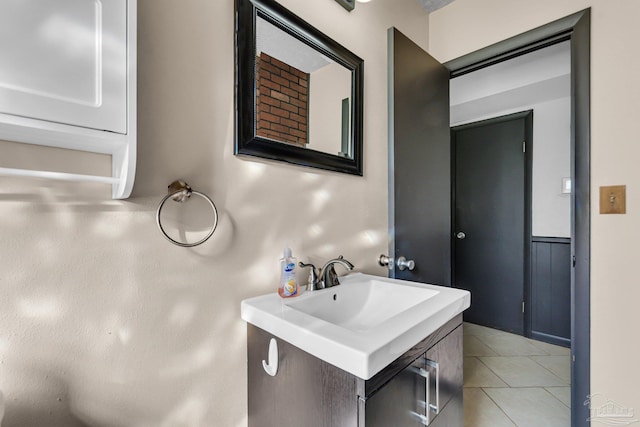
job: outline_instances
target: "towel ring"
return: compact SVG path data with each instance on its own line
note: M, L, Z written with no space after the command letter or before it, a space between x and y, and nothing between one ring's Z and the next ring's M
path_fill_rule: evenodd
M217 209L213 201L205 194L194 190L184 181L177 180L168 185L168 193L161 201L158 207L156 217L157 226L165 238L175 245L182 247L192 247L200 245L209 239L215 231L218 223L218 214ZM161 213L166 201L170 199L180 203L188 201L192 194L198 195L206 200L212 208L214 215L214 221L212 226L207 235L202 239L193 243L184 243L175 240L168 235L164 229L161 222Z

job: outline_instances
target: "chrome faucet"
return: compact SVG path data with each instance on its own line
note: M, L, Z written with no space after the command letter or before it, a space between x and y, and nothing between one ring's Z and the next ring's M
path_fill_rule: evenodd
M299 267L310 267L311 270L307 287L307 291L312 291L331 287L339 285L339 280L334 268L334 264L340 264L350 271L354 268L353 264L345 259L340 255L339 257L328 261L320 270L318 274L316 267L312 264L299 263Z
M345 259L341 255L337 258L333 259L329 261L324 265L320 271L319 277L322 285L322 288L326 288L336 286L340 284L338 277L333 266L335 264L340 264L350 271L354 268L353 264Z

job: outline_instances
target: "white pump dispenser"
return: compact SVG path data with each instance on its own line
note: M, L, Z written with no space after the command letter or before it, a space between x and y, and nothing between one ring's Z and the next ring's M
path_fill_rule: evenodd
M280 285L278 291L281 297L285 298L297 296L300 293L298 284L297 284L295 271L296 265L296 258L292 256L292 251L287 245L283 252L283 257L281 260L281 272Z

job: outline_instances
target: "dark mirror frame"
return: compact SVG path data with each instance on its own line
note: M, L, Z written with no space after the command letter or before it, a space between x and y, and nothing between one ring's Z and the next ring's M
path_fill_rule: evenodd
M253 156L286 162L298 165L363 176L363 60L295 15L273 0L235 0L235 52L236 56L235 71L236 92L235 96L236 118L235 116L236 134L234 154ZM257 136L255 128L256 108L256 17L262 18L313 48L322 54L351 71L352 79L351 139L353 146L353 158L348 158L283 143Z

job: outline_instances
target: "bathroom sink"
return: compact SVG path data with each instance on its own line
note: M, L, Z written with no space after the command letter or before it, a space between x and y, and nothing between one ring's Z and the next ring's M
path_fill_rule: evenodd
M352 284L349 286L337 286L323 292L318 291L306 298L289 302L287 306L332 324L357 332L362 332L378 326L393 317L437 295L441 291L421 287L400 285L381 280L377 278L366 278L356 275L343 279L344 285ZM359 278L358 284L354 286L348 279Z
M241 304L241 315L244 320L297 347L329 363L366 380L372 377L390 363L468 307L470 303L470 292L458 289L381 277L359 273L352 273L340 278L341 285L326 289L303 293L297 298L281 299L276 292L244 300Z

